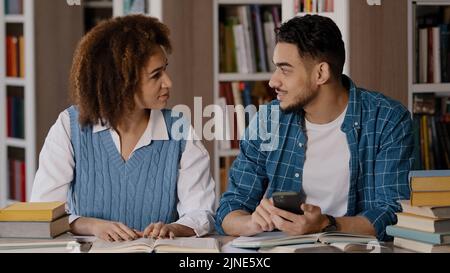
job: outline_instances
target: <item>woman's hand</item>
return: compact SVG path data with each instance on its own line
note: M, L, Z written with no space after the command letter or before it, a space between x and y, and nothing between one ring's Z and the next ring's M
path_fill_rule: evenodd
M81 217L75 221L71 224L72 232L76 234L83 235L95 235L96 237L106 241L114 242L115 241L130 241L139 238L139 236L136 231L119 222L113 222L100 219L90 218Z
M167 224L160 222L156 223L151 223L144 231L142 235L146 238L148 237L155 238L170 238L172 239L176 237L187 237L196 235L193 229L183 225L174 223L170 224Z

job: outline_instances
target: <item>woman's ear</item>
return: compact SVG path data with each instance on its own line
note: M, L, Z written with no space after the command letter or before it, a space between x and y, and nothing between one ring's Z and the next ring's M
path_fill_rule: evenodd
M331 69L330 65L326 62L322 62L317 65L317 67L316 82L318 86L326 84L330 79L331 75Z

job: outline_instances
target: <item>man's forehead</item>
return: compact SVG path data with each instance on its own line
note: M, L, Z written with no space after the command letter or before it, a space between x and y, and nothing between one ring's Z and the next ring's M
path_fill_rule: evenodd
M292 65L293 66L299 63L303 63L303 59L300 55L298 51L298 49L296 45L287 43L278 43L275 49L274 56L274 62L277 63L288 63Z

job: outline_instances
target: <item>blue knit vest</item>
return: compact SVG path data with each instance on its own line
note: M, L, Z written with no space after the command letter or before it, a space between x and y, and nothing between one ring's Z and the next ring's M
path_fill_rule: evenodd
M68 109L70 115L71 133L71 142L73 147L75 160L74 177L68 192L68 202L71 213L79 216L96 218L121 222L132 228L142 231L151 223L160 222L169 223L178 220L177 207L177 184L179 164L185 145L185 140L175 140L171 137L169 128L169 140L152 140L151 144L136 150L128 161L123 160L113 141L110 130L104 130L93 134L93 126L81 127L78 121L78 110L73 106ZM170 110L161 110L168 129L175 121Z

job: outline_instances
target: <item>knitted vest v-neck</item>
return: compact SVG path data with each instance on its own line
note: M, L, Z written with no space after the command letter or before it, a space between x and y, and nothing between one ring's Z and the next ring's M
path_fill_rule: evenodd
M71 131L71 142L73 146L75 160L74 179L71 184L68 196L69 207L72 213L79 216L97 218L121 222L132 228L143 231L148 224L160 221L169 223L177 220L177 185L179 164L185 145L185 140L178 141L171 138L169 129L169 140L152 140L151 144L136 150L128 161L123 160L113 141L110 130L104 130L93 134L92 126L81 128L78 119L78 110L73 106L68 109L70 115ZM175 121L170 110L161 110L168 129Z

